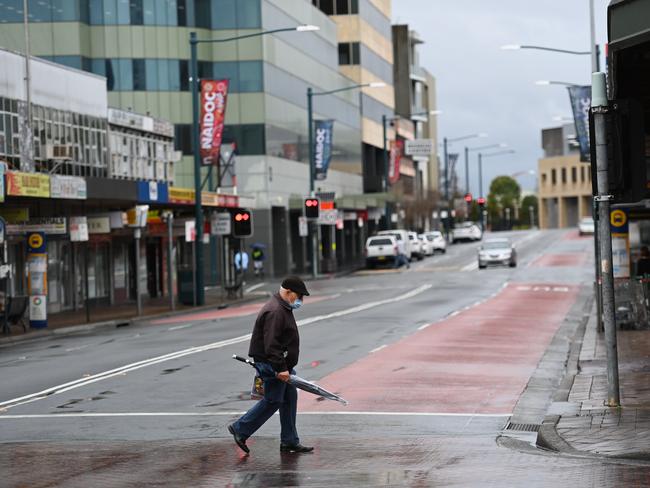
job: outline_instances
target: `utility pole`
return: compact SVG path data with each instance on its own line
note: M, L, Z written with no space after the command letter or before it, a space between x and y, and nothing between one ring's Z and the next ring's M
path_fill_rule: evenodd
M597 72L592 74L592 108L595 138L592 142L595 146L596 161L591 163L596 165L597 171L598 193L594 200L598 203L600 220L599 233L600 260L599 265L602 277L603 325L604 323L607 363L608 397L607 403L609 407L620 406L616 325L614 302L614 282L612 264L612 248L610 224L610 202L613 197L609 194L608 179L608 166L605 117L608 110L608 102L606 90L606 79L604 73Z
M450 227L450 214L451 210L449 207L449 171L448 148L448 140L446 136L443 139L445 174L444 196L445 204L445 210L446 218L444 219L445 237L447 241L449 241Z

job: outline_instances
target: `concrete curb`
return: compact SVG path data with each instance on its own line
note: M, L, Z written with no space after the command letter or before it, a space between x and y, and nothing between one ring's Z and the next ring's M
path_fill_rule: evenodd
M97 330L103 330L113 328L132 326L136 327L141 326L148 326L150 321L182 315L246 304L262 299L266 300L270 294L266 294L266 296L259 295L246 297L227 303L227 307L222 307L222 304L218 305L208 305L172 311L168 311L160 313L137 317L130 317L77 325L73 325L49 330L48 329L30 332L17 336L0 337L0 348L10 347L12 345L36 342L55 337L60 337Z

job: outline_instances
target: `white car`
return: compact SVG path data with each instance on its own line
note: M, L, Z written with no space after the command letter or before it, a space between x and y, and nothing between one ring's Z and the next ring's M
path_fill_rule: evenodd
M431 242L434 253L437 251L444 253L446 253L447 242L441 232L437 231L431 231L424 234L427 240Z
M411 244L412 256L419 260L423 260L424 254L421 241L419 239L417 233L409 231L408 234L409 240Z
M586 217L581 219L578 225L579 233L581 236L586 235L594 235L595 226L594 221L592 217Z
M399 251L397 240L395 236L385 235L369 237L366 242L365 248L366 264L368 268L373 268L379 264L395 264Z
M479 226L472 222L468 221L457 224L452 231L452 242L464 241L477 241L482 239L482 232Z
M386 230L378 232L378 235L382 236L385 235L390 235L395 237L397 241L399 249L406 257L409 262L412 258L412 249L411 242L408 236L408 231L401 229L396 229L394 230Z
M430 256L434 255L435 251L433 244L433 242L428 239L425 234L419 234L418 237L421 243L423 251L424 256Z
M509 239L505 238L495 238L484 241L478 251L478 269L484 269L489 265L506 265L510 267L517 267L517 256L515 248Z

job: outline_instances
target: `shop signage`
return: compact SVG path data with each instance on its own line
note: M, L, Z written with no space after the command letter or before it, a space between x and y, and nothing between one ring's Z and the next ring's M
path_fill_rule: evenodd
M230 235L231 231L231 214L228 212L221 212L219 213L213 213L211 220L211 233L214 235Z
M168 197L169 203L184 204L195 204L195 194L194 190L185 188L175 187L169 187Z
M50 198L75 199L87 200L87 187L86 180L80 177L56 175L52 175L50 178Z
M33 218L26 223L16 224L7 224L7 234L16 235L34 232L40 232L51 235L63 235L67 234L67 222L65 217L46 217L42 218Z
M138 184L137 189L138 201L144 203L168 203L168 184L154 181L149 181L145 182L141 181Z
M323 225L335 225L338 218L338 209L333 209L325 210L321 209L319 213L318 224Z
M77 216L75 217L70 217L70 242L87 242L89 239L89 230L86 216Z
M201 87L200 138L200 152L202 165L216 165L219 161L222 138L223 133L229 80L201 80Z
M136 205L135 207L127 211L127 224L129 227L140 228L146 227L147 223L147 218L149 209L149 205Z
M11 171L6 172L7 185L6 194L14 196L35 197L49 198L50 194L50 176L37 173L30 173Z
M24 223L29 221L29 208L0 208L0 216L4 218L9 224L13 224Z
M110 226L111 229L119 229L123 228L126 224L125 212L117 212L112 212L109 214Z
M0 244L3 244L5 241L6 228L6 224L5 220L1 217L0 218Z
M87 217L88 233L91 234L108 234L111 232L110 217L104 216L97 217Z
M195 225L195 221L193 220L188 220L190 221L185 221L185 241L188 242L194 242L196 238Z

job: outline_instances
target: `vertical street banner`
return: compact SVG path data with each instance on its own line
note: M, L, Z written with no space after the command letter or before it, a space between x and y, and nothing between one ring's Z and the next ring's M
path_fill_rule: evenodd
M333 120L316 120L315 125L314 152L315 178L317 180L325 180L327 176L327 172L331 161L332 151Z
M591 103L591 86L569 86L568 89L573 113L577 139L580 147L580 160L583 162L590 162L590 150L589 115Z
M218 165L224 128L226 106L229 84L229 80L201 80L201 93L200 98L201 102L200 119L200 154L203 166Z
M388 173L388 180L390 184L395 184L399 180L400 174L400 164L402 156L404 153L404 141L402 140L398 139L390 142L390 153Z

